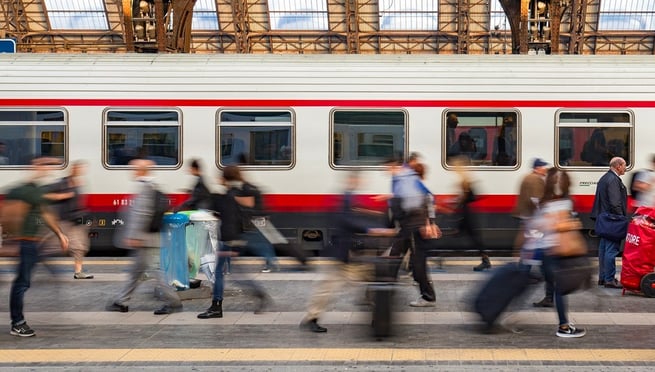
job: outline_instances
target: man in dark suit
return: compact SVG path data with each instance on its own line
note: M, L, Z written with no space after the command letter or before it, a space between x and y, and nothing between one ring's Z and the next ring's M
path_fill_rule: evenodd
M602 176L598 182L593 206L591 214L591 218L595 220L603 212L626 216L627 214L627 190L620 177L625 174L626 166L626 161L620 157L615 157L610 160L610 170ZM620 246L620 241L613 241L601 237L598 251L599 265L599 277L598 284L608 288L623 288L615 277L616 271L615 259L619 252Z

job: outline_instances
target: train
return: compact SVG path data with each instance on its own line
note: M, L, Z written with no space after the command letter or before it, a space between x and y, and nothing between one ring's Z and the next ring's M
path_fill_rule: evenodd
M594 223L588 218L598 180L607 169L610 156L624 156L630 170L649 167L655 130L655 60L648 56L512 55L208 55L182 54L0 54L0 178L3 189L23 178L32 156L50 156L61 160L53 176L65 172L71 162L83 158L89 164L85 187L92 252L113 250L112 237L117 225L117 211L128 202L131 191L129 159L145 155L155 161L155 179L174 204L182 203L193 181L184 170L190 159L199 157L204 163L207 182L217 189L216 178L223 166L239 163L249 181L263 188L267 209L281 233L308 251L319 252L330 243L334 225L332 212L341 192L341 181L348 172L360 171L366 180L359 194L366 208L383 211L386 203L373 196L390 193L390 178L383 164L390 157L419 152L428 169L425 185L434 193L438 205L447 205L456 192L457 178L450 155L459 154L467 157L466 167L475 181L480 230L488 250L509 253L519 224L511 214L522 178L530 172L535 157L572 173L572 197L591 240ZM441 212L437 220L447 234L436 245L463 250L466 244L457 237L457 216ZM603 151L594 158L591 144L601 138Z

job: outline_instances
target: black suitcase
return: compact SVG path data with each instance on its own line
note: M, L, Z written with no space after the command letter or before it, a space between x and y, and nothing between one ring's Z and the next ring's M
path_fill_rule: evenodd
M512 263L501 267L493 271L491 277L483 286L475 298L474 303L474 309L481 317L486 324L489 330L500 315L514 299L522 294L527 288L529 281L529 271L527 267L522 267L515 263Z

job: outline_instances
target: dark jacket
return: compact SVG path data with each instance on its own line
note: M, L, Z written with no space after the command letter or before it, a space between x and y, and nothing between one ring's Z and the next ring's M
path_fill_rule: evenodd
M238 240L243 232L241 220L241 216L239 207L233 195L229 194L211 194L209 209L218 213L220 220L220 240L225 241Z
M363 216L358 215L353 209L354 194L347 192L343 194L341 209L333 215L337 229L332 238L332 246L327 254L343 262L348 262L350 252L355 246L354 234L363 234L367 232L370 225Z
M601 212L606 212L619 215L627 216L627 189L618 175L611 170L603 175L598 182L592 211L590 217L594 220Z
M209 190L203 181L202 177L197 176L197 181L191 193L190 198L177 208L177 210L187 210L206 209L210 206L211 202L211 194Z
M52 206L61 220L72 222L78 224L82 224L85 211L82 198L79 187L72 185L72 181L70 177L64 177L54 184L47 186L47 193L65 193L72 192L74 197L58 201L52 202Z

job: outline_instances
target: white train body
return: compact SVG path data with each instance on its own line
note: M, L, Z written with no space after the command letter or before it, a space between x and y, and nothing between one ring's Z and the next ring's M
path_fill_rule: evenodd
M72 160L83 159L89 163L86 190L89 197L89 222L96 249L110 245L111 221L131 190L129 168L115 155L126 148L148 147L159 164L155 173L157 181L177 204L193 181L184 169L190 158L202 158L208 183L215 184L217 169L250 151L244 166L246 177L267 192L267 203L285 235L315 243L312 250L327 243L330 233L329 212L344 173L354 169L363 170L367 180L361 189L362 196L390 193L390 178L379 163L390 154L419 152L429 169L425 183L440 201L454 194L457 178L447 159L447 117L451 112L460 116L459 134L465 130L474 137L479 149L469 168L477 184L482 232L494 246L510 248L515 223L508 217L522 178L531 171L531 163L536 156L572 172L574 197L582 214L589 212L597 181L608 166L590 164L579 159L585 133L591 133L594 127L606 126L607 146L621 147L612 154L626 156L630 169L649 167L655 133L655 60L647 56L549 56L278 55L70 55L0 55L0 139L23 157L49 151L62 158L61 174ZM513 136L514 158L509 164L496 164L493 142L505 115L515 119ZM262 112L284 113L280 116L254 118L263 131L221 132L221 125L245 125L229 115ZM54 112L55 131L41 113L29 141L23 142L11 131L31 121L13 117L41 111ZM2 184L6 186L25 178L25 160L0 165ZM162 119L168 127L158 129L156 134L143 133L142 128ZM143 121L131 122L133 112L143 113ZM312 232L321 235L317 243L310 238ZM265 150L258 141L270 141ZM369 207L382 207L369 199ZM374 124L389 117L390 123Z

